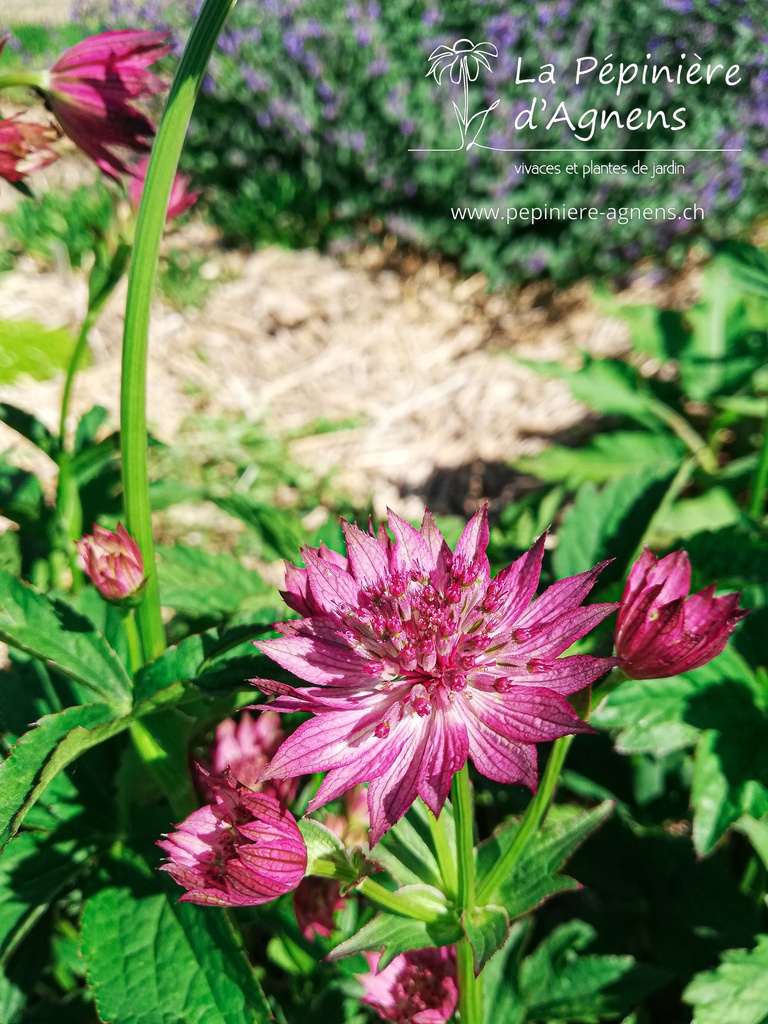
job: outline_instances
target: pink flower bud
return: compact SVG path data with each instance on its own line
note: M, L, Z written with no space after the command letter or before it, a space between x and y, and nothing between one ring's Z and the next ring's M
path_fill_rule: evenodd
M18 182L27 175L48 165L58 159L58 154L48 145L58 137L56 131L43 125L21 122L14 116L0 120L0 176L10 182Z
M165 84L148 70L149 66L171 51L164 33L139 30L125 30L102 33L86 39L67 50L42 79L40 89L45 94L48 106L72 141L109 176L117 179L120 173L133 173L119 151L148 152L155 132L155 125L133 106L134 101L162 91L166 88Z
M441 1024L451 1018L456 1008L457 998L455 955L452 946L409 951L399 955L381 972L375 973L381 954L364 954L373 973L356 976L367 992L361 1001L375 1008L381 1019L396 1024Z
M92 581L101 595L110 602L134 605L140 603L145 583L143 559L138 545L119 522L116 533L97 525L93 526L93 535L85 535L76 545L83 561L85 573Z
M306 847L295 820L287 809L271 794L252 792L226 778L212 776L208 781L216 802L194 812L158 844L168 856L168 860L161 868L188 892L179 901L218 906L246 906L267 903L296 888L303 878L307 861Z
M177 173L174 178L166 216L167 220L175 219L192 207L199 197L200 193L189 189L190 180L184 173ZM128 197L133 208L138 212L145 183L149 160L149 156L144 156L132 170L132 176L128 184Z
M632 569L620 603L617 622L616 649L622 668L630 678L638 679L666 677L690 671L703 665L722 652L735 626L748 612L738 610L740 592L715 598L713 585L689 597L691 569L687 553L679 550L658 561L646 547Z

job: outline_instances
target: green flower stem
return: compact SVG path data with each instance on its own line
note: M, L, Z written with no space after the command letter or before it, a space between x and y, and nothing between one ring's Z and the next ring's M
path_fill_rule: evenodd
M89 309L82 324L67 370L62 397L59 425L59 447L62 452L65 446L66 428L66 422L68 415L74 381L87 346L88 336L97 316L98 310Z
M537 791L526 809L513 842L486 877L479 891L478 900L481 905L488 902L503 879L508 877L533 834L539 829L549 809L560 773L568 751L574 737L569 735L555 741Z
M435 817L429 809L427 809L427 817L446 896L450 899L455 899L458 891L457 871L455 858L450 846L444 823Z
M41 72L23 71L19 70L5 75L0 75L0 89L22 87L37 89L43 88L49 80L47 72Z
M402 916L432 924L445 918L445 913L417 905L405 896L392 892L369 877L364 877L357 887L360 892L383 909Z
M134 610L130 610L126 609L123 616L124 629L128 646L129 656L129 660L132 674L135 676L143 664L140 640L135 619Z
M121 400L121 429L123 464L123 483L127 528L138 542L149 578L144 600L137 613L137 624L145 659L150 661L163 653L165 644L153 543L147 457L146 398L147 355L151 300L161 242L171 190L192 111L213 49L236 0L206 0L193 28L176 72L151 155L136 228L133 257L129 277L123 345Z
M474 842L474 806L469 774L469 766L467 762L453 778L452 797L455 820L458 875L458 890L457 903L462 916L471 917L475 907ZM478 982L475 976L473 952L468 939L463 938L456 943L457 975L459 994L459 1008L462 1024L482 1024L482 997Z
M705 440L688 422L685 418L677 413L663 402L653 399L649 404L651 409L672 431L678 438L684 442L703 470L711 475L715 475L719 468L716 456L707 444Z
M766 491L768 491L768 416L763 426L761 450L757 467L750 491L750 495L748 511L755 519L760 519L764 515L765 509Z

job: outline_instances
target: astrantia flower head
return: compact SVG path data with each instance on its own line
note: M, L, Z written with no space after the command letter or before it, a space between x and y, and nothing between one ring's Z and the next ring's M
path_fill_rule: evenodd
M253 680L264 692L279 694L274 711L309 711L315 715L284 742L263 777L284 778L319 771L329 773L308 808L312 811L358 783L367 781L372 845L406 812L418 795L438 815L456 774L470 757L480 773L500 782L537 786L536 743L589 729L565 699L603 675L616 661L584 655L560 656L616 607L612 604L581 605L601 568L558 582L532 602L540 576L544 539L492 580L485 551L489 535L485 508L471 519L452 554L429 512L419 531L390 512L391 541L383 527L376 537L344 523L349 559L309 549L305 552L306 570L290 569L288 587L293 605L309 616L302 621L279 624L282 638L258 643L260 650L311 686L297 688L263 679Z
M94 161L105 174L117 179L121 173L132 173L131 167L125 160L122 151L148 152L156 129L153 123L132 105L136 100L164 90L166 85L147 68L172 50L164 33L139 30L124 30L103 33L86 39L67 50L41 79L39 88L64 131L81 150Z
M103 597L113 603L130 605L140 603L146 581L142 555L137 543L119 522L116 533L94 524L92 535L85 535L76 545L83 561L85 571Z
M457 996L455 955L452 947L440 947L405 952L396 957L382 972L375 973L381 954L365 953L371 973L356 976L367 992L361 1001L376 1009L381 1019L396 1024L442 1024L451 1018L456 1008Z
M623 669L631 679L662 678L690 671L706 663L722 652L735 626L748 612L738 610L740 593L714 597L715 587L711 586L690 596L691 566L685 551L674 552L658 561L646 547L632 569L620 603L617 621L616 648Z
M206 905L229 906L248 906L269 902L296 888L303 878L307 861L306 847L295 821L289 811L272 795L252 792L224 777L210 777L208 783L216 802L192 813L170 834L157 844L168 854L168 862L161 866L188 892L179 900Z
M10 182L19 182L28 175L49 165L58 158L58 154L49 146L57 137L56 131L43 125L20 121L17 116L0 119L0 177Z
M261 777L266 766L285 738L279 714L267 710L255 718L245 710L237 721L230 717L218 724L205 767L210 767L215 777L227 772L231 779L253 790L260 790L271 793L284 803L290 803L295 796L298 783L294 780L271 780L262 784ZM210 774L205 770L197 773L201 789L208 798L207 780Z

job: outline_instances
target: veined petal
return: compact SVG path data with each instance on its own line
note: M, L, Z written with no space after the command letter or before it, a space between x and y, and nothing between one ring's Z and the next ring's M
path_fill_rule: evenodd
M420 797L435 816L439 814L449 794L453 777L465 764L468 753L468 743L466 727L463 722L457 720L450 705L444 708L437 706L433 709L427 735L427 740L419 772L418 791ZM440 704L449 704L444 697Z
M371 823L370 846L374 847L385 833L406 813L418 795L418 784L419 770L427 742L428 720L412 714L403 720L405 741L397 757L382 775L371 782L368 791L369 810Z
M487 514L487 508L484 504L475 514L464 529L456 546L454 560L467 564L480 562L487 570L488 562L486 553L489 537Z
M473 682L482 690L492 690L501 680L515 686L519 685L537 688L541 687L565 695L570 695L594 682L621 662L619 658L602 658L590 655L571 655L545 661L541 664L523 668L515 664L507 665L501 660L487 672L473 676Z
M494 731L516 741L531 743L553 740L567 734L593 731L575 712L563 695L542 687L527 687L515 686L509 693L493 693L476 689L471 690L471 708L475 715Z
M599 574L612 560L610 559L602 562L589 571L558 581L551 586L529 606L518 621L519 626L535 625L545 622L550 622L559 615L580 604L592 588Z
M425 539L418 530L388 508L388 524L395 538L395 542L391 552L390 563L390 569L394 569L407 572L412 569L429 574L435 569L435 561L432 552Z
M360 587L348 572L329 560L321 558L313 549L305 549L303 553L307 569L310 592L322 610L332 614L341 614L358 605L360 600Z
M546 537L545 532L530 549L497 575L494 581L498 590L499 609L498 614L499 620L505 625L517 622L523 612L529 605L539 584Z
M467 732L469 755L478 771L492 780L509 784L522 784L535 791L538 779L536 749L533 744L517 742L494 730L475 714L471 705L462 700L456 700L455 706L463 721Z
M362 586L378 583L384 580L388 576L389 568L387 553L378 540L352 524L342 521L342 527L348 548L350 568L355 580Z
M514 639L509 640L498 652L497 657L500 663L509 657L517 661L545 657L555 657L565 652L577 640L584 636L616 609L617 603L600 603L570 609L552 621L531 628L529 638L518 642Z
M365 672L366 661L341 641L337 643L305 636L288 636L254 643L256 647L282 667L308 682L323 685L365 685L371 681Z

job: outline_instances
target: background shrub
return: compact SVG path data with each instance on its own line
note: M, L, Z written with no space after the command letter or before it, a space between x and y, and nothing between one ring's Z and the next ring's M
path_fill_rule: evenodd
M386 230L405 240L456 257L467 271L482 269L494 280L519 280L546 274L561 282L588 274L615 272L645 254L661 254L675 264L702 231L717 238L747 232L765 206L767 183L761 168L768 115L768 77L761 0L655 0L647 4L548 2L532 5L526 0L394 0L329 4L321 0L267 0L259 5L238 4L221 44L203 102L199 103L185 158L188 167L205 186L213 216L231 239L324 245L351 232ZM463 38L493 42L500 55L470 88L471 111L500 102L483 129L483 140L497 146L544 146L586 150L576 154L412 153L408 148L458 145L458 130L452 105L461 89L426 77L429 54L438 46ZM574 116L593 107L627 111L636 106L668 112L686 105L688 128L676 133L659 127L631 133L612 126L585 143L574 140L571 130L515 133L511 122L534 88L513 82L518 55L528 76L549 61L556 66L559 84L534 87L552 110L563 99ZM575 59L589 53L626 62L645 59L674 66L693 51L704 60L743 66L740 86L630 86L617 100L610 86L590 84L572 88ZM707 211L704 222L633 221L625 225L585 220L519 224L452 220L452 206L531 207L540 205L686 207L696 202ZM520 175L513 165L518 162L632 163L643 154L599 152L609 147L710 149L741 148L741 153L681 154L685 176ZM168 27L181 38L200 2L80 0L79 15L110 25L138 24ZM669 154L644 160L670 162Z

